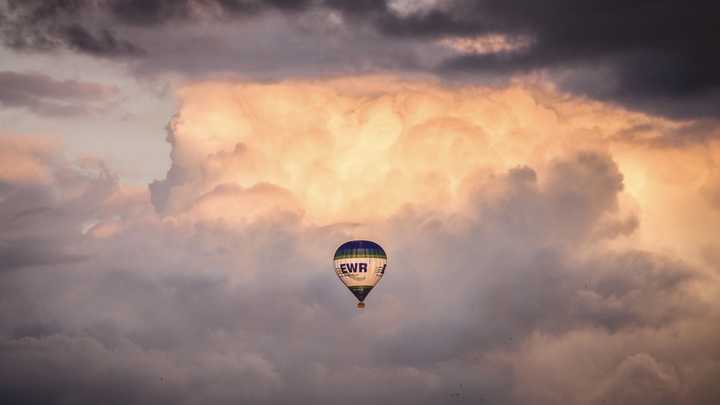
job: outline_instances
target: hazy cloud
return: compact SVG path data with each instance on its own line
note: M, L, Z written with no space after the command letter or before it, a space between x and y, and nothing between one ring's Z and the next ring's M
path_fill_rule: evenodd
M57 80L44 74L6 71L0 71L0 105L7 107L24 108L34 113L54 116L75 115L99 110L118 93L117 88L99 83L73 80Z

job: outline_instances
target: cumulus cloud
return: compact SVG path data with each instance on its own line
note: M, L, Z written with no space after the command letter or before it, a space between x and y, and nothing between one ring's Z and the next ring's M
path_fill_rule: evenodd
M572 151L597 150L611 153L633 185L632 196L638 204L649 205L648 196L669 182L703 179L713 173L718 150L715 138L702 138L688 125L631 112L609 105L573 98L539 82L526 81L499 88L476 86L448 87L428 80L400 80L393 76L317 81L288 81L274 84L207 82L181 89L182 109L168 126L168 139L173 146L173 163L166 178L151 185L154 207L165 213L184 212L203 195L224 184L249 188L266 182L293 193L308 220L320 223L387 217L408 204L448 211L456 210L464 204L473 183L496 170L508 170L524 164L537 169ZM668 168L663 159L683 161L684 171ZM707 162L692 162L694 156L706 155Z
M720 219L703 193L719 155L714 140L673 149L627 140L626 131L644 124L658 137L671 133L675 123L568 96L553 89L523 82L504 87L447 87L433 81L383 77L273 83L213 82L194 84L180 91L180 109L168 128L173 163L166 178L152 184L148 191L125 187L96 161L67 162L58 147L37 138L6 138L21 171L2 170L1 224L17 224L1 237L5 245L33 247L21 256L15 248L0 251L7 268L0 272L0 353L1 395L10 403L117 400L129 403L447 403L451 401L510 403L717 403L716 381L720 371L716 309L717 275L697 247L711 244ZM355 311L350 294L336 281L329 261L335 247L350 238L374 238L388 250L390 269L363 312Z

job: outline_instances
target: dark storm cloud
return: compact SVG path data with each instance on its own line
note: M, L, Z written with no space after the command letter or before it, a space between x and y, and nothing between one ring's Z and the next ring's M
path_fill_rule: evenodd
M35 73L26 73L7 71L0 71L0 105L5 107L24 108L37 114L58 116L67 115L73 115L95 111L104 103L108 102L117 92L116 88L97 83L71 80L57 80L43 74Z
M79 51L98 56L135 55L144 53L144 51L126 40L119 39L110 31L106 29L100 29L95 32L92 32L86 28L78 24L73 24L62 28L58 33L58 37L72 47Z
M79 0L23 1L9 0L0 6L0 36L7 47L18 50L49 50L61 47L66 47L81 52L103 57L128 56L136 56L143 53L142 49L123 38L118 38L111 28L114 24L110 22L104 23L97 7L101 2Z
M475 36L501 34L510 38L527 37L532 39L531 46L517 51L461 56L443 62L442 72L487 72L502 74L531 71L537 69L567 69L571 72L558 81L568 90L603 100L617 102L629 107L677 118L700 117L717 117L720 101L720 57L716 51L718 37L715 18L720 12L720 6L714 1L700 1L685 5L670 0L637 2L609 1L598 2L560 0L548 2L522 0L508 1L457 1L439 2L437 7L404 15L393 11L385 2L363 2L363 6L343 10L348 14L360 15L368 19L385 35L429 39L450 36Z
M715 50L718 36L715 21L720 9L716 2L700 1L685 5L670 0L638 2L605 1L601 2L560 0L540 3L526 0L502 1L440 1L433 5L380 1L339 1L277 0L273 1L211 0L149 0L75 0L29 1L9 0L0 12L2 38L9 47L17 49L48 49L66 47L97 56L108 57L146 55L141 71L152 71L158 68L179 72L240 70L246 74L257 74L252 68L234 63L233 59L265 60L268 47L274 56L260 70L273 77L308 74L307 70L323 73L345 72L359 65L351 53L342 51L348 47L363 55L370 70L398 69L435 72L443 76L506 76L539 70L549 70L564 89L600 100L615 102L627 107L675 118L717 117L720 103L720 58ZM279 37L273 38L273 31L261 30L252 35L257 42L272 38L271 46L226 58L227 46L207 56L204 51L226 41L208 37L193 46L181 35L184 29L209 19L238 25L266 17L268 12L276 12L301 19L318 12L336 12L343 17L344 36L325 32L334 39L306 37L307 30L277 26ZM510 39L527 38L531 44L518 50L483 54L453 54L438 49L432 42L450 36L470 37L501 34ZM160 30L156 33L163 44L181 44L183 57L196 52L192 63L168 56L143 34L128 31L143 29L153 30L170 24L174 27L171 31ZM405 59L408 47L425 45L425 53L435 55L429 63L398 63L394 66L383 60L389 52ZM374 47L362 45L373 36ZM310 44L325 50L317 55ZM341 41L343 46L334 46L333 41ZM227 33L237 40L238 34Z
M617 102L630 107L674 117L718 116L716 106L720 104L720 58L714 50L717 39L714 17L720 10L716 2L698 2L686 5L671 1L635 2L591 2L557 1L551 2L513 1L505 2L488 1L476 3L459 2L457 7L445 13L420 17L418 21L393 20L387 29L391 32L432 35L477 33L495 33L530 36L534 42L526 49L498 54L468 55L446 62L445 69L452 71L524 72L544 68L564 68L572 71L561 83L566 89L598 99ZM472 29L456 32L464 24L471 24Z
M4 5L0 3L0 21L2 25L0 33L6 45L14 49L46 50L61 47L67 47L80 52L102 57L136 57L145 54L144 49L126 38L124 34L118 34L114 28L133 27L152 27L171 21L186 21L192 18L199 17L198 13L219 11L221 15L225 14L231 16L252 15L267 9L293 10L305 7L307 1L287 1L283 0L265 1L222 0L214 1L188 0L49 0L8 0Z
M191 13L191 5L194 1L186 0L175 1L157 0L121 0L115 1L107 2L111 12L115 16L121 21L135 25L152 25L161 23L170 19L178 18L180 19L189 17Z

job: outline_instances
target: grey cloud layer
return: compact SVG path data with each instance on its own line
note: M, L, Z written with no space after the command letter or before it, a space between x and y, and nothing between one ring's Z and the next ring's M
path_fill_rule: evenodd
M717 117L720 100L720 59L715 51L716 38L715 17L720 10L715 2L701 1L686 5L671 1L637 2L594 2L560 1L538 3L533 1L438 1L434 5L401 13L398 2L372 1L238 1L224 0L202 1L130 0L76 1L8 1L0 18L3 23L2 36L8 46L18 49L45 49L64 46L98 56L142 56L137 62L143 72L169 71L196 74L230 72L272 78L314 74L395 69L435 73L444 77L465 76L501 76L546 69L552 71L556 80L568 91L675 118ZM440 48L432 41L449 36L495 35L532 38L531 46L520 50L486 54L458 55ZM193 33L193 27L220 20L236 28L258 21L267 28L244 34L230 30L218 36ZM325 13L333 14L332 23L317 20L304 28L294 21ZM266 20L271 15L285 14L291 23ZM324 26L336 26L330 33Z
M39 114L55 116L72 115L92 112L108 101L117 93L117 89L113 87L96 83L71 80L56 80L49 76L37 73L22 73L7 71L0 71L0 105L7 107L24 108Z
M183 403L448 403L452 401L517 404L527 403L618 404L715 404L720 397L716 382L720 372L718 313L691 292L702 276L685 262L643 251L606 249L602 241L617 234L597 231L608 215L612 218L623 189L623 176L608 154L583 151L557 160L540 172L526 166L478 179L469 217L448 216L431 211L408 208L381 223L367 225L378 229L390 256L391 267L381 286L371 295L367 312L355 312L350 295L334 278L330 262L331 250L350 235L348 225L308 227L289 215L233 227L221 221L181 222L157 220L145 199L118 199L119 185L102 167L87 171L50 154L44 161L54 180L41 184L7 180L0 187L1 254L0 291L0 400L6 404L122 402L132 404ZM83 233L88 217L103 222L121 221L126 227L120 232L96 238Z

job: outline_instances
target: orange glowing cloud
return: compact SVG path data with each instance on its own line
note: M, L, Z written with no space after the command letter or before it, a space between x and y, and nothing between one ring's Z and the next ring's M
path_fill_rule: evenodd
M52 174L46 162L54 158L59 149L59 142L53 139L27 136L9 136L0 136L0 182L18 182L30 184L45 184L50 181Z
M673 246L689 252L712 242L712 235L720 220L712 202L717 194L719 145L710 141L670 148L653 141L674 133L681 124L564 94L532 80L517 81L505 87L449 86L426 79L403 80L393 77L363 77L316 81L290 81L267 84L221 81L192 84L179 91L181 108L170 126L173 166L166 179L151 185L155 205L166 215L237 222L285 211L314 225L383 220L409 206L448 214L466 212L468 199L482 179L522 165L541 170L558 158L587 149L610 154L619 167L625 184L617 214L631 231L639 220L641 230L632 237L643 246ZM682 234L685 242L660 238L671 231ZM642 139L628 135L643 127Z
M532 39L525 37L518 37L514 38L503 35L494 34L496 35L487 35L472 37L451 37L443 38L437 42L441 45L450 48L457 52L465 54L488 54L504 52L511 52L526 49L532 45Z

